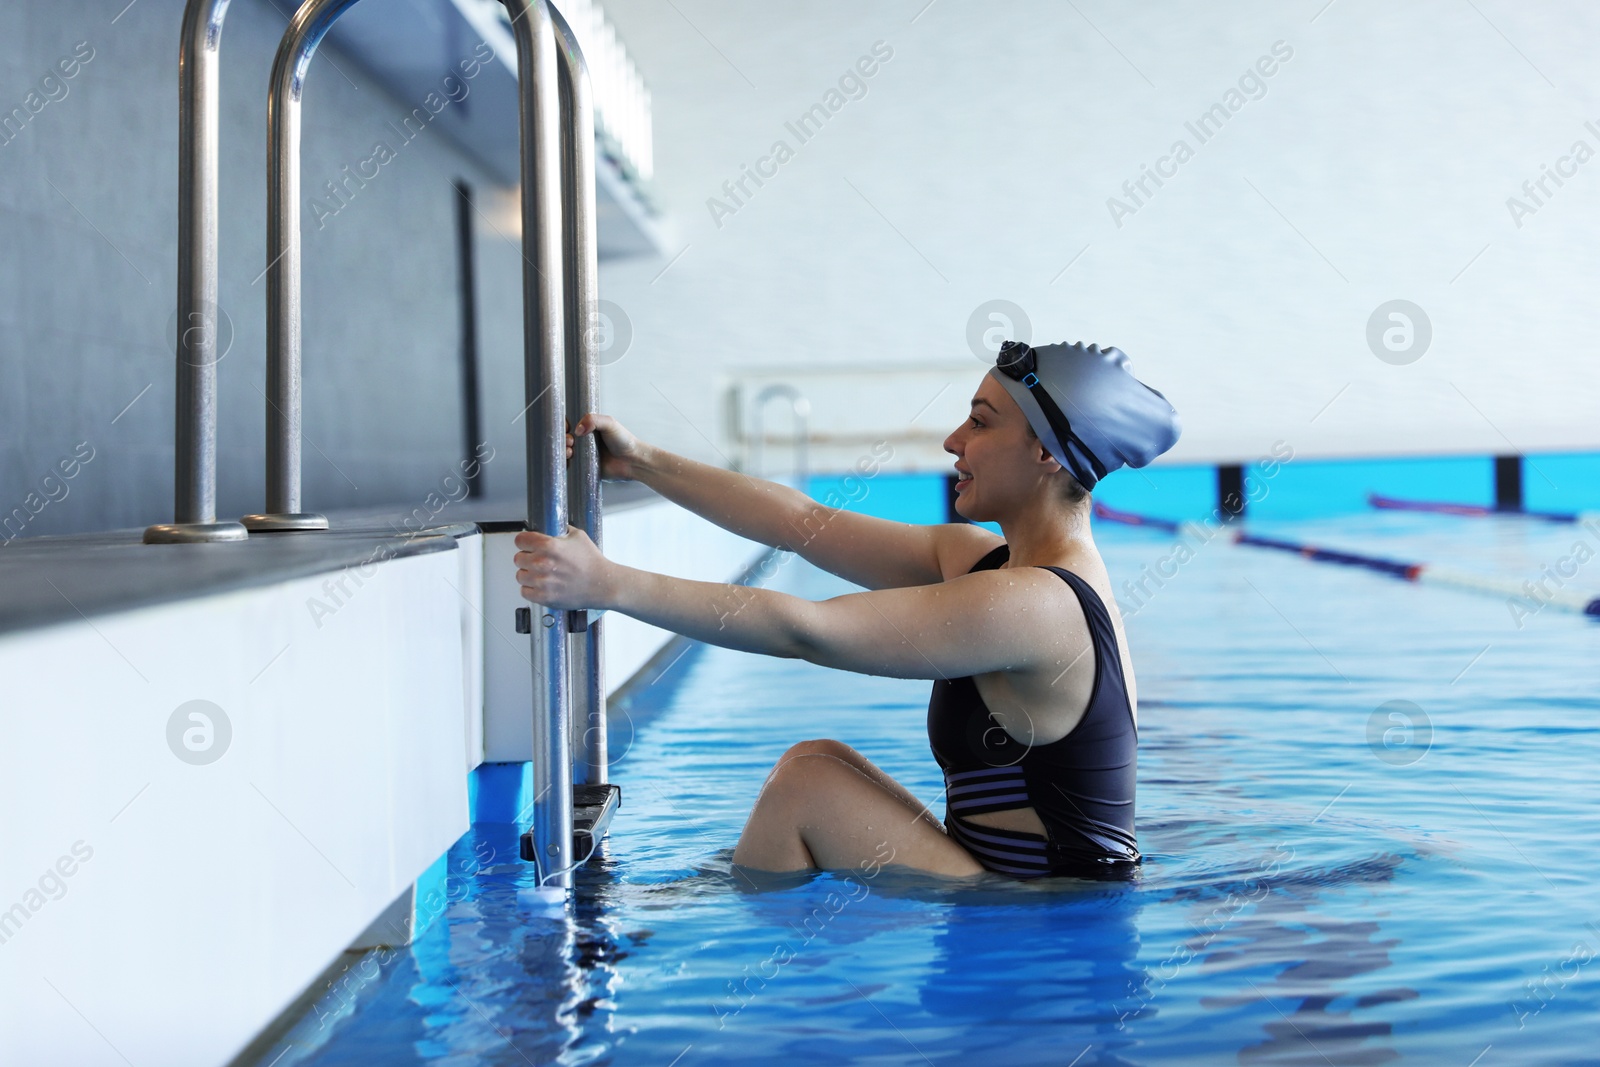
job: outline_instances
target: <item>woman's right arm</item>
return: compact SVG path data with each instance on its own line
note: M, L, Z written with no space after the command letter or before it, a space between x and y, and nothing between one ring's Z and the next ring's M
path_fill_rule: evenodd
M1000 540L987 530L967 524L923 525L894 522L824 505L794 488L690 459L641 442L610 416L590 413L574 429L574 433L599 432L603 477L637 480L673 502L742 537L798 554L814 565L872 590L943 582L946 575L963 573Z

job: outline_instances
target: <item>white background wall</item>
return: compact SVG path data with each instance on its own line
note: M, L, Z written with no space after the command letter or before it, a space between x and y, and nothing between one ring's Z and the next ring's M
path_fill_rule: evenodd
M1581 2L1311 0L1213 3L1010 2L740 3L733 0L610 0L606 7L654 91L658 185L678 227L671 269L665 259L607 265L602 295L624 307L635 331L631 350L604 375L606 404L643 435L704 459L732 453L722 401L728 375L741 367L891 362L961 364L969 314L990 298L1011 299L1031 316L1034 341L1083 340L1123 347L1140 376L1164 391L1184 416L1186 432L1169 461L1252 457L1281 437L1301 456L1595 447L1600 390L1588 369L1596 327L1600 160L1591 161L1518 229L1505 201L1581 138L1600 151L1584 120L1600 120L1600 9ZM1365 340L1369 315L1395 297L1417 302L1433 322L1432 348L1410 366L1380 362ZM1280 39L1294 54L1209 144L1184 129ZM880 39L894 57L803 146L786 127ZM1173 179L1118 229L1105 202L1184 136L1198 151ZM783 137L797 152L718 229L705 202ZM928 397L889 389L860 397L902 424Z

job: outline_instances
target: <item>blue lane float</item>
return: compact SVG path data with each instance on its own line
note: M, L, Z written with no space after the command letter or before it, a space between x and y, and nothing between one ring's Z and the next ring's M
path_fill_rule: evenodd
M1234 543L1291 552L1310 560L1364 568L1412 582L1420 582L1427 568L1425 564L1402 562L1338 550L1328 549L1306 544L1269 538L1250 534L1244 531L1236 531L1233 536Z
M1561 575L1552 574L1547 566L1540 581L1498 577L1429 563L1395 560L1368 554L1325 548L1305 543L1266 537L1235 529L1231 539L1237 544L1289 552L1311 561L1361 568L1413 583L1448 587L1465 591L1505 597L1518 621L1544 607L1552 607L1600 618L1600 596L1566 588ZM1184 532L1191 524L1120 511L1095 504L1093 514L1108 521L1178 533ZM1584 525L1600 536L1600 524L1588 519Z

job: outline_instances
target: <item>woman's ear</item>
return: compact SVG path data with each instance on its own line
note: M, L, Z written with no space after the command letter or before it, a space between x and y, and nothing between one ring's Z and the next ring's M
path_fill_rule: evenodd
M1061 465L1049 451L1042 441L1036 441L1038 453L1036 460L1042 464L1049 475L1064 469Z

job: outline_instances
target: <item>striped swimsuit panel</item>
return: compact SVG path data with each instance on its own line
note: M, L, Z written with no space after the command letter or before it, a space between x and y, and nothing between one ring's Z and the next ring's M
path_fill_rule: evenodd
M1140 860L1134 833L1137 735L1110 616L1098 595L1083 578L1060 567L1047 567L1074 590L1083 609L1095 655L1095 677L1085 715L1066 737L1046 744L1027 745L1011 737L989 711L971 676L934 681L927 715L930 746L946 777L946 831L986 868L1021 879L1066 873L1086 877L1126 877ZM973 824L970 815L1032 807L1046 828L1047 835ZM973 566L972 571L996 568L1009 557L1009 547L1003 544Z
M1052 873L1047 838L1036 834L968 823L964 817L973 814L1031 806L1031 800L1021 768L1014 766L978 769L946 774L946 828L951 835L989 869L1023 877L1039 877Z

